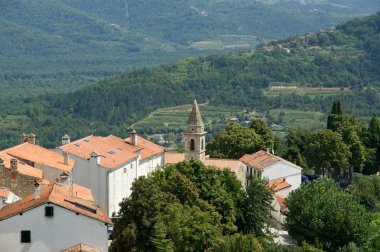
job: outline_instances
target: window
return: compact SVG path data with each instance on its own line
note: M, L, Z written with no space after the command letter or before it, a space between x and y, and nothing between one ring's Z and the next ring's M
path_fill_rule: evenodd
M54 215L54 210L53 206L46 206L45 209L45 216L48 217L53 217Z
M203 152L204 148L204 140L202 138L201 143L201 149Z
M133 169L133 162L130 166L131 169Z
M122 169L124 170L124 174L127 173L127 168Z
M21 243L30 243L31 241L31 232L30 230L26 231L25 230L21 231Z
M190 141L190 151L194 151L195 147L195 141L196 140L192 139Z

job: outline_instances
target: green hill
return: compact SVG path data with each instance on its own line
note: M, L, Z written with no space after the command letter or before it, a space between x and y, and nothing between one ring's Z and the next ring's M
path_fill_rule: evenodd
M192 103L194 99L213 106L233 106L251 111L253 110L279 121L283 111L291 111L295 115L305 115L302 111L328 112L333 100L339 98L344 105L345 112L365 117L380 112L379 90L380 86L380 13L375 15L351 21L332 30L327 30L316 33L311 33L264 45L253 51L203 57L193 57L171 64L150 68L145 68L100 82L68 94L52 95L25 98L22 103L12 100L2 105L0 121L1 128L0 132L1 146L8 146L18 142L18 134L33 131L38 133L42 145L51 146L57 145L62 134L67 133L76 138L89 133L126 135L130 126L157 109ZM293 121L282 120L292 126L296 126L296 117ZM316 124L309 121L300 123L311 126ZM309 118L322 118L320 114L316 116L308 114ZM144 124L144 129L149 130L149 125Z
M1 90L0 101L6 102L10 99L23 98L41 94L68 92L91 83L141 67L173 62L181 58L226 52L236 49L249 49L264 41L282 38L299 33L318 30L323 27L334 26L352 17L365 15L380 9L380 5L368 0L363 1L355 0L350 2L362 4L336 4L332 6L329 0L317 5L313 3L301 4L297 2L266 1L262 2L243 0L206 1L194 0L169 0L165 1L149 0L28 0L0 1L0 84Z

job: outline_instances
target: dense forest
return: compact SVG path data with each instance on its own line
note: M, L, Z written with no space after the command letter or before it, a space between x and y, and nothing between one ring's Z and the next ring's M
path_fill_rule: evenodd
M124 0L86 0L82 1L66 0L0 1L0 86L2 90L0 97L1 102L7 101L9 96L16 98L22 98L32 95L68 92L91 83L138 68L172 62L190 56L199 56L231 51L242 46L247 49L254 48L259 42L283 38L294 34L318 30L323 27L334 26L353 17L366 15L380 9L380 5L367 0L363 6L370 6L364 8L354 3L363 1L352 0L345 4L334 5L335 0L322 3L306 3L290 2L286 4L265 1L261 2L244 0L208 1L193 0L189 1ZM21 89L28 89L28 92L20 92Z
M235 105L240 107L265 111L270 108L284 108L328 112L333 100L340 99L345 106L345 112L362 116L369 116L380 111L380 103L378 98L380 67L379 63L380 41L380 14L351 21L332 30L328 30L261 45L257 50L204 57L191 57L173 64L150 68L145 68L100 82L94 86L83 88L70 94L50 95L35 97L31 96L23 99L24 105L11 100L2 106L1 131L2 147L18 142L18 135L25 131L39 131L41 144L52 147L59 143L60 135L67 133L75 138L89 133L102 134L111 133L125 135L130 125L158 108L190 103L195 99L215 105ZM265 91L276 86L307 87L321 88L326 87L347 88L351 91L335 95L304 95L293 92L270 96L266 95Z

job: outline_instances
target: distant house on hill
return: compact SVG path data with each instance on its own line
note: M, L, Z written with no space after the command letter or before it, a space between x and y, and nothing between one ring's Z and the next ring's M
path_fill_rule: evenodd
M62 140L63 145L55 150L58 153L68 153L75 163L72 173L72 177L75 183L91 189L94 197L95 204L106 210L109 215L119 210L119 204L123 199L131 194L131 187L134 180L141 176L146 176L158 167L163 166L164 162L164 148L149 141L137 135L137 131L132 131L130 138L124 139L111 135L106 137L94 136L89 136L72 142L65 136Z
M73 195L69 189L61 185L54 184L39 190L21 200L7 206L0 210L0 237L1 251L81 251L83 250L68 250L80 246L94 249L89 251L108 251L108 243L107 226L112 223L105 211L81 200Z

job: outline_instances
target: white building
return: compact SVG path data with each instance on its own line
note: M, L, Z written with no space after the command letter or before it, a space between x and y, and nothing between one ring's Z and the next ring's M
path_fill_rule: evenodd
M301 184L301 174L302 168L294 164L279 157L269 153L265 151L259 151L252 154L247 154L240 158L240 160L244 165L246 176L246 180L241 182L248 186L253 176L259 176L262 178L266 178L270 182L275 181L279 179L285 179L287 183L291 184L291 190L297 189Z
M153 143L137 135L136 131L132 131L130 138L124 139L111 135L106 137L90 136L71 142L67 138L63 139L63 145L55 151L59 153L68 153L75 163L72 173L72 177L74 182L91 190L94 198L95 204L104 209L110 216L119 210L119 203L131 194L131 187L134 180L141 176L146 176L160 166L164 165L164 148Z
M7 206L0 210L0 241L1 251L10 251L15 252L20 251L39 252L62 251L77 245L85 244L89 247L94 248L94 251L108 251L108 245L107 226L112 223L105 211L101 209L84 202L71 194L69 189L61 185L50 185L14 203Z

